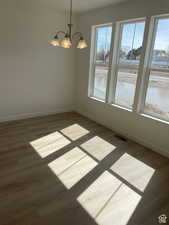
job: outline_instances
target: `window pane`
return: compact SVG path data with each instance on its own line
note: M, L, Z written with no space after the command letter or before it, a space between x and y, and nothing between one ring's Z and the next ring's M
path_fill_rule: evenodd
M161 118L169 120L169 73L151 71L149 82L149 84L147 94L145 107L144 112Z
M153 51L153 56L151 60L151 69L150 76L147 93L144 111L146 113L167 120L169 120L169 70L169 18L167 19L159 19L157 23L157 29ZM156 70L152 69L156 68Z
M157 31L156 36L155 43L153 51L152 68L169 68L169 18L167 19L162 19L158 20L157 25Z
M112 27L110 26L105 26L107 27L102 27L96 28L96 53L95 72L94 87L94 91L93 95L98 98L104 100L105 100L106 92L107 79L108 71L109 60L110 52L111 39Z
M94 90L94 96L100 99L105 100L106 91L107 81L108 70L108 66L102 66L96 65L95 69L95 73Z
M142 49L142 44L144 35L144 31L145 23L144 21L139 22L128 24L124 24L121 26L122 36L120 44L119 56L117 68L117 83L115 97L115 103L119 105L124 106L131 109L134 101L135 90L137 77Z
M124 106L128 108L132 108L133 103L134 99L135 89L137 77L137 69L119 69L118 72L117 82L116 91L116 103L119 105Z
M123 65L139 65L141 53L142 51L142 45L144 32L145 22L136 22L138 23L127 24L123 24L122 27L122 36L120 50L120 64Z
M107 27L102 27L96 28L96 38L97 42L96 49L96 62L97 64L101 64L105 65L106 63L108 66L109 59L110 47L111 41L111 37L112 27L110 26L105 26Z

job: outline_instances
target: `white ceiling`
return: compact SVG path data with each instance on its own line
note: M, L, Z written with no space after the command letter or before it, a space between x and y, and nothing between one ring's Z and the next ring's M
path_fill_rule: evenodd
M115 4L126 1L128 0L73 0L73 11L78 13L87 11L104 7ZM51 7L53 7L57 9L58 11L62 11L66 9L68 10L70 6L70 0L36 0L40 3L42 3Z

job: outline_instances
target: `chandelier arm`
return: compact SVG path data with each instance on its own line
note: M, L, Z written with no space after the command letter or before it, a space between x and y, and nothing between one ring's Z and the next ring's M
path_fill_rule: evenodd
M65 35L66 35L66 32L62 31L58 31L56 34L56 36L60 34L61 33Z
M75 32L72 36L73 39L74 37L79 35L79 37L83 37L83 34L80 32Z

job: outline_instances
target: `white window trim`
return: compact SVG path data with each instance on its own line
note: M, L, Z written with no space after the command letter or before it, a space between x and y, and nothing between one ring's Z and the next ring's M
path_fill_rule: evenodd
M118 21L115 23L108 23L100 25L96 25L92 26L91 44L90 61L89 78L88 93L88 97L94 100L98 101L102 103L107 103L115 107L131 112L135 112L141 116L149 118L164 123L168 125L169 121L164 117L154 113L145 112L144 110L150 75L150 71L169 72L169 69L165 68L151 68L151 62L152 56L156 35L157 27L157 23L158 19L169 18L169 14L164 14L160 15L150 16L147 17ZM126 24L133 23L140 21L145 21L145 26L143 42L143 49L142 54L138 68L130 65L122 65L118 64L120 43L121 43L121 35L122 33L121 24ZM106 92L106 96L105 100L99 98L94 96L94 86L96 58L96 49L97 45L96 28L101 27L105 27L108 26L112 26L112 34L110 51L110 55L108 75L107 81ZM134 69L138 69L137 81L136 84L134 100L133 109L120 105L115 103L115 97L117 81L117 69L119 68Z
M89 97L93 97L94 89L94 74L95 72L94 61L96 57L96 46L97 42L96 33L96 28L94 25L91 30L92 35L91 36L91 42L90 57L90 62L89 75L88 94Z
M144 60L143 67L144 69L142 75L142 82L140 86L140 90L141 90L140 94L140 98L137 105L136 111L139 113L144 113L144 109L147 92L148 88L150 73L150 65L153 52L153 48L155 41L155 37L157 26L156 22L154 18L150 18L149 29L147 44L146 44Z
M153 37L153 23L154 23L151 18L152 17L147 17L146 20L144 37L143 44L143 49L142 53L143 53L141 57L140 68L138 72L135 95L134 101L134 105L133 110L137 113L142 113L142 108L144 107L144 103L146 96L146 92L148 84L149 78L149 76L147 76L148 72L148 68L149 58L150 57L149 52L151 49L151 41Z
M142 18L138 18L126 20L116 22L115 31L115 36L111 51L113 52L112 63L112 70L110 82L109 89L109 96L108 103L114 105L121 106L119 107L125 108L130 111L134 110L135 99L133 105L133 109L130 108L123 105L118 104L115 102L115 98L117 82L117 76L118 78L117 70L120 68L132 69L136 69L138 66L138 74L141 66L141 61L139 66L129 65L122 65L117 61L119 61L120 47L122 36L122 25L127 24L131 24L137 22L145 21L146 23L146 17L140 17ZM137 74L137 78L138 80L138 76ZM136 88L135 91L136 93Z
M92 35L91 36L91 41L90 58L90 63L89 74L88 91L88 96L89 98L98 99L99 101L106 102L107 96L107 89L109 78L110 69L110 65L109 66L108 76L106 84L106 93L105 100L102 99L98 97L94 96L94 86L95 76L96 58L97 40L97 34L96 29L99 28L110 26L112 26L112 23L105 23L107 24L97 25L93 25L91 31ZM109 65L110 63L110 61L109 59ZM113 33L113 30L112 31Z
M110 81L109 84L109 90L107 102L110 104L113 104L115 99L115 95L117 79L117 76L115 75L117 70L117 66L118 52L119 46L117 45L121 42L118 42L118 41L120 34L120 27L119 25L118 27L116 22L114 29L114 38L112 38L112 43L111 47L112 57L110 60L111 60L111 71L109 81Z
M111 88L110 90L111 86L110 88L111 79L112 67L113 59L112 61L113 55L113 45L114 41L115 31L114 29L115 25L116 24L112 23L112 31L111 42L110 49L109 64L109 68L107 78L106 92L106 96L105 101L107 103L109 103L109 95Z
M166 15L162 15L152 16L152 17L147 19L148 22L149 20L149 32L147 36L146 46L145 51L144 62L143 66L144 70L142 74L141 82L138 92L140 91L140 97L136 103L136 112L143 115L147 115L151 117L156 118L163 121L169 121L169 119L165 118L164 117L152 112L151 113L147 112L144 111L145 107L146 99L148 88L150 75L150 71L169 72L169 69L165 69L159 68L160 69L153 68L151 67L151 63L153 55L153 51L156 37L157 29L157 23L158 19L164 18L169 18L169 14L164 14Z
M157 116L153 116L148 114L147 112L147 114L143 113L138 115L140 115L140 116L151 119L155 121L157 121L164 124L169 125L169 121L168 121L165 119L161 118Z

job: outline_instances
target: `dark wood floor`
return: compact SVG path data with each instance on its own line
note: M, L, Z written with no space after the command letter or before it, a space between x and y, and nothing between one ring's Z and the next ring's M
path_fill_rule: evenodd
M65 113L55 115L0 124L0 225L153 225L158 224L158 218L161 214L165 214L168 218L167 224L169 224L169 159L165 158L154 152L130 141L123 141L114 136L114 133L108 129L75 113Z

